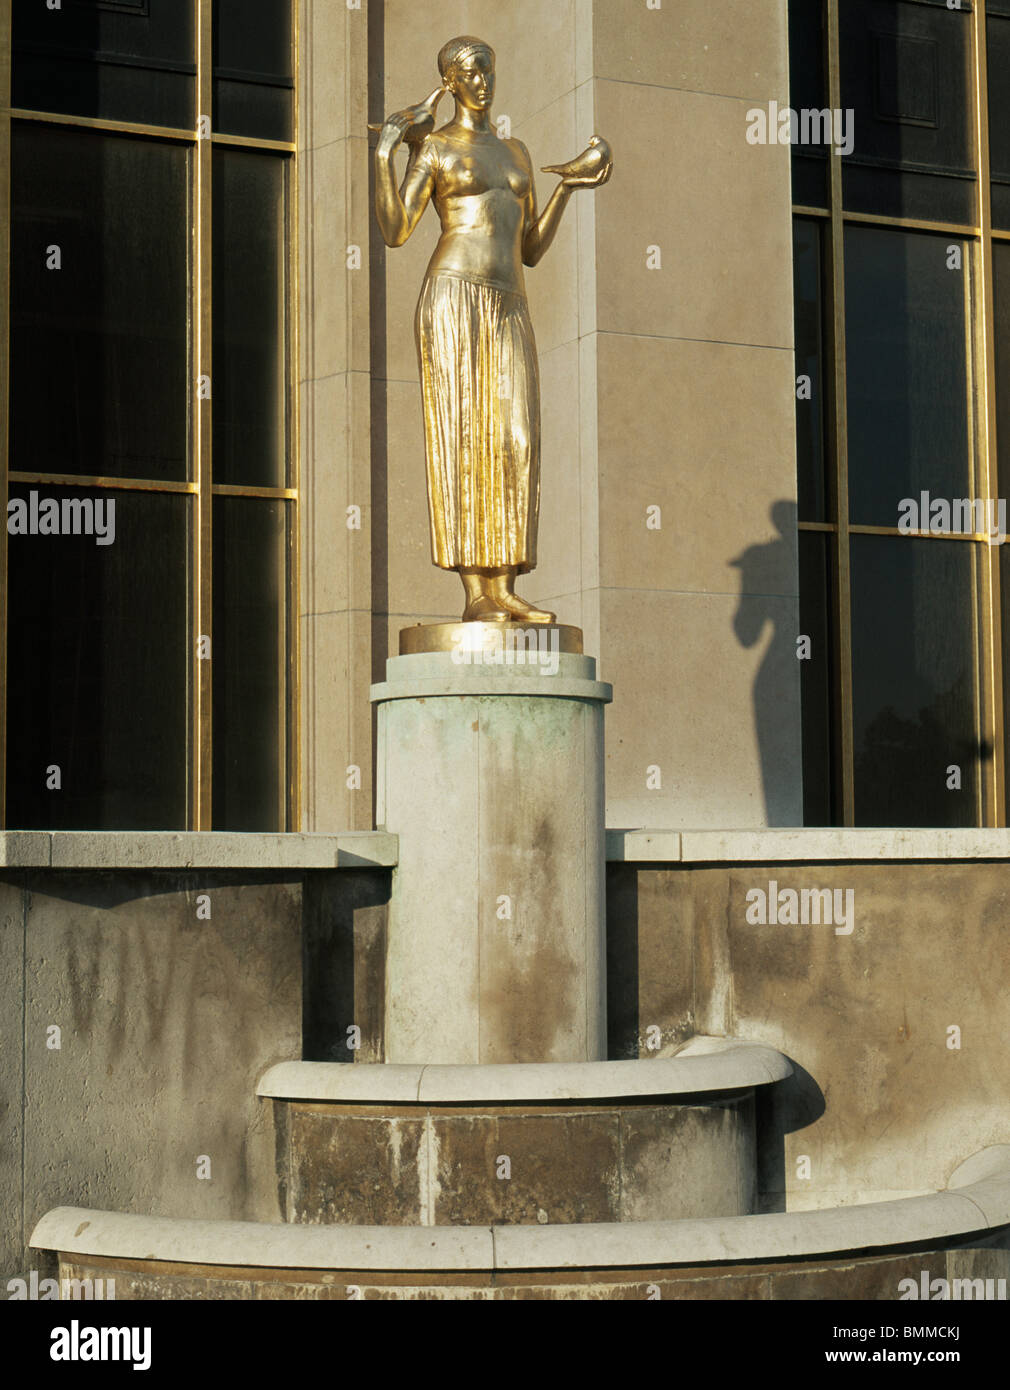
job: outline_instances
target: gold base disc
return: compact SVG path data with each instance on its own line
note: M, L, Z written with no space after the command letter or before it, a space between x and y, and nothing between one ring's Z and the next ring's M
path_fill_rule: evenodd
M540 649L547 644L564 654L583 655L583 630L571 626L556 624L509 622L456 622L413 626L401 630L399 636L399 652L401 656L416 654L465 650L475 651L501 647L516 650L524 647L528 650ZM540 634L557 634L556 638Z

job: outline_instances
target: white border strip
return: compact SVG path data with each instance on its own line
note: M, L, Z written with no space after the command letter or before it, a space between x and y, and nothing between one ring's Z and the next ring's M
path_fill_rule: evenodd
M794 861L809 864L840 860L848 862L1010 860L1010 829L836 829L801 828L756 830L696 830L608 829L606 833L607 862L648 863L777 863Z

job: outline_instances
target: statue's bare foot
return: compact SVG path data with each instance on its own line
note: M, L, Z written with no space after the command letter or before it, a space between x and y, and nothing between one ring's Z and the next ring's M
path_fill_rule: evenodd
M499 592L495 595L497 600L508 612L510 621L522 621L533 623L552 624L556 622L556 614L544 610L540 610L522 600L516 594Z
M512 614L510 610L489 594L483 594L467 605L462 617L462 622L507 622L512 620Z

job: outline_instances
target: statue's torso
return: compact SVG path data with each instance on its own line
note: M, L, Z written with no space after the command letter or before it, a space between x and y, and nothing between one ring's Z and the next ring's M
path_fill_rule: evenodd
M442 235L428 268L429 276L446 270L525 293L522 259L522 246L532 173L519 143L488 135L469 137L439 132L427 140L423 155L435 174L434 202L442 224Z

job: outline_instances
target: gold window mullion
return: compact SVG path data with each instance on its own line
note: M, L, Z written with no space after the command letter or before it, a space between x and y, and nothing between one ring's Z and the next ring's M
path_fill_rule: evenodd
M979 428L977 496L997 500L1000 483L997 467L994 280L989 147L987 39L985 5L976 2L972 18L973 29L976 168L980 234L977 252L980 288L975 311L976 359L982 374L983 397L975 414ZM992 759L980 758L981 823L1001 827L1007 824L1005 768L1000 570L1000 547L987 544L982 547L981 570L981 669L980 712L982 743L993 747Z
M284 697L282 703L283 723L281 744L286 758L286 775L283 781L285 803L280 826L289 831L301 831L302 758L300 704L300 506L299 502L301 442L299 318L300 314L299 251L299 167L297 150L300 138L300 86L301 0L292 0L292 73L295 81L292 99L292 132L295 152L286 162L285 193L287 200L285 264L286 404L287 412L285 485L294 491L294 500L287 508L287 584L285 624L286 664L282 664Z
M212 829L212 711L214 647L212 625L212 447L213 373L212 350L212 141L201 125L212 117L213 101L212 43L213 39L212 0L198 0L196 13L197 33L197 137L195 148L196 209L192 315L196 375L201 382L210 381L210 392L200 391L198 381L191 382L194 404L194 481L198 487L195 501L193 610L194 622L189 659L194 664L190 814L192 829ZM201 655L205 639L209 644L209 660Z
M837 534L834 592L838 715L838 768L842 800L842 825L854 826L854 765L852 687L851 582L847 456L847 387L846 370L844 238L842 170L840 158L832 151L829 155L831 263L830 290L832 329L831 347L833 387L834 482ZM839 0L827 0L826 31L829 107L841 110Z

